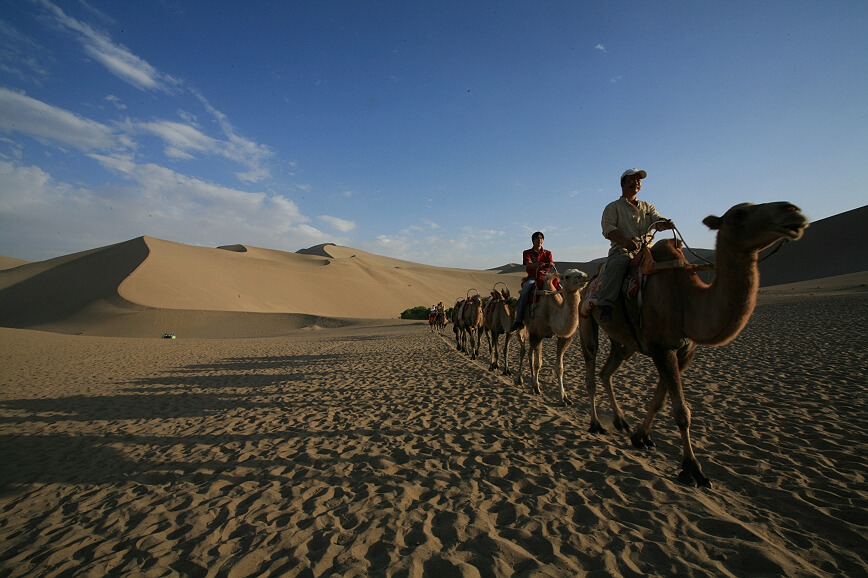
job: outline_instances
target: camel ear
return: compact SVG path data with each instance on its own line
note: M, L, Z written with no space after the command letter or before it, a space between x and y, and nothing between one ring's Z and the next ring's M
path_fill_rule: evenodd
M719 230L722 224L722 220L720 217L712 216L711 215L707 217L701 221L708 227L713 230Z

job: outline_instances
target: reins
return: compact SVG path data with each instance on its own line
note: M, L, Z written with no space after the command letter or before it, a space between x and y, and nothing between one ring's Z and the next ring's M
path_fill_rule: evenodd
M703 262L705 265L699 265L688 262L688 267L677 267L680 268L691 268L697 270L707 270L714 269L716 264L699 255L689 246L680 230L673 224L673 237L677 242L679 239L684 248L694 257L698 260ZM667 220L659 220L654 222L649 226L643 239L642 248L647 247L653 239L657 231L652 228L656 225L663 222L667 222ZM757 261L759 263L776 254L790 240L784 238L777 242L775 248L768 254Z

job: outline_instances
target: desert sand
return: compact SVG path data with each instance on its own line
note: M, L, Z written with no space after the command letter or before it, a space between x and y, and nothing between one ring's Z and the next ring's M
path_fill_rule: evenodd
M500 279L517 289L517 275L423 267L328 245L308 256L237 246L220 249L194 248L144 237L110 248L0 271L0 479L0 575L7 576L670 576L868 576L868 411L867 407L868 273L862 272L761 289L758 307L744 332L728 346L700 349L685 381L696 452L714 486L704 490L677 483L681 439L666 407L655 426L656 450L634 450L626 435L615 432L606 400L599 404L608 435L587 434L588 410L582 386L584 369L577 344L566 353L566 381L576 405L561 408L551 373L552 344L547 344L542 397L531 395L528 376L521 386L488 369L488 353L473 361L456 351L450 332L434 334L425 322L396 320L401 310L442 300L448 305L471 287L484 294ZM635 356L616 377L620 401L634 425L641 418L656 379L650 361Z

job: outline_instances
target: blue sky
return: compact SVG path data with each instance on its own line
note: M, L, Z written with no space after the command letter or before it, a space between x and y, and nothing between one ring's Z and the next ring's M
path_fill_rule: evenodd
M534 230L543 230L556 261L591 260L607 253L599 222L604 205L620 195L619 175L630 167L648 171L640 196L676 222L690 246L712 248L714 240L700 220L740 202L793 201L814 221L867 204L864 172L868 155L868 2L565 1L561 2L460 1L200 1L0 0L0 255L39 261L147 235L192 245L213 246L241 243L290 252L326 241L425 264L480 269L518 261Z

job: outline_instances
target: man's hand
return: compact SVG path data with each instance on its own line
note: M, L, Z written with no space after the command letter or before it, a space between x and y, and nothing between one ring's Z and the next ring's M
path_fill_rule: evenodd
M664 222L658 223L655 227L657 231L661 231L674 229L675 227L674 222L670 219L668 219Z
M637 241L631 238L624 238L624 242L620 244L629 252L633 252L639 249L640 245Z

